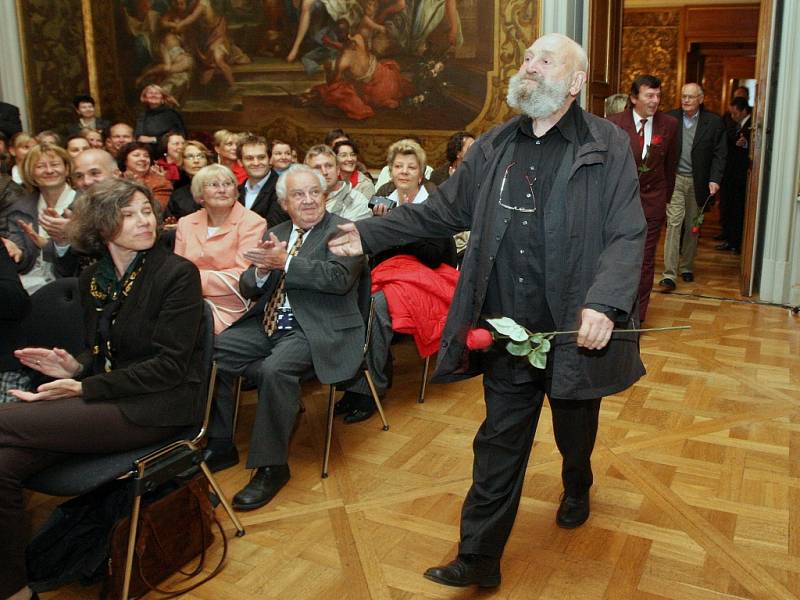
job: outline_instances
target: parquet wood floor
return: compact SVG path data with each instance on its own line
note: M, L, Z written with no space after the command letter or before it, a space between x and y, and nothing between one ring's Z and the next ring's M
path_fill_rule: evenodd
M421 364L410 344L397 346L395 383L385 403L391 431L381 432L378 418L351 427L336 422L330 479L320 479L326 391L310 385L305 394L307 412L301 416L291 449L292 480L273 502L262 509L242 515L248 534L231 540L227 569L215 579L186 597L206 600L371 598L385 600L488 598L507 599L787 599L800 597L800 322L785 309L738 301L737 256L715 251L711 239L702 239L694 284L680 283L676 294L653 293L648 326L692 325L691 331L643 336L641 346L648 375L625 393L604 399L594 462L591 520L574 532L555 527L554 516L560 493L560 458L552 437L549 410L543 410L518 518L502 563L503 585L491 592L441 587L420 576L426 567L449 560L456 552L460 507L471 478L471 441L484 413L479 379L444 386L430 386L425 404L415 403ZM232 495L245 484L249 475L242 465L219 474L224 489ZM254 410L252 392L246 401L236 442L245 453ZM96 590L71 586L42 598L62 600L96 597ZM34 495L29 502L38 521L56 501ZM694 293L727 299L701 298Z

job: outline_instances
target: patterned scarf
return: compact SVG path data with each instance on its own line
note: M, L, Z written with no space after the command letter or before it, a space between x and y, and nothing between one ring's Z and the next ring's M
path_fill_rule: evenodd
M123 305L126 298L131 294L134 284L144 265L147 256L146 252L139 252L129 266L121 279L117 278L115 269L110 254L105 254L98 262L98 266L90 284L90 293L95 302L95 308L99 315L95 340L92 350L93 358L92 374L97 374L111 371L113 367L113 351L111 341L111 331L117 316Z

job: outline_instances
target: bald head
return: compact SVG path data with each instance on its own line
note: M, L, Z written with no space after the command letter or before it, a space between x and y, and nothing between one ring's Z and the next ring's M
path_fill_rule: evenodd
M517 109L536 120L553 118L558 119L567 110L580 92L586 79L588 66L588 59L582 47L570 38L561 34L552 33L540 37L526 50L523 62L517 74L511 78L507 99L509 106Z
M73 159L72 181L74 186L81 191L85 191L94 183L115 177L118 177L120 173L115 158L108 152L101 149L90 149L82 152Z

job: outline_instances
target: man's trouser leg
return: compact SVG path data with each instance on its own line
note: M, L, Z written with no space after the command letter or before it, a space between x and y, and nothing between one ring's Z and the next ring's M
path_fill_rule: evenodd
M678 269L679 273L694 273L694 261L697 253L699 234L692 233L693 224L697 216L700 212L700 209L695 198L693 187L685 193L686 201L685 214L683 228L683 232Z
M580 497L587 494L593 482L593 475L591 467L591 456L594 446L597 432L601 399L579 400L551 399L549 399L552 413L554 438L562 456L562 481L565 494L572 497Z
M640 322L644 322L653 285L655 265L655 255L660 237L662 227L664 223L664 218L647 219L647 230L642 267L638 291L639 309Z
M480 554L500 558L517 514L527 465L544 395L541 383L512 384L505 378L493 378L489 372L483 380L486 409L486 418L477 433L474 442L473 483L467 495L462 509L460 553Z
M367 355L367 363L376 388L379 395L383 395L388 387L387 364L389 358L391 342L393 336L392 323L385 296L383 292L378 292L373 295L374 303L374 317L372 328L369 351ZM353 385L348 388L349 391L370 396L371 392L365 378L361 376Z
M663 277L673 281L677 280L678 265L681 248L681 236L686 210L687 196L689 201L694 202L693 183L691 176L678 174L672 196L667 206L666 216L667 226L664 249L664 267Z

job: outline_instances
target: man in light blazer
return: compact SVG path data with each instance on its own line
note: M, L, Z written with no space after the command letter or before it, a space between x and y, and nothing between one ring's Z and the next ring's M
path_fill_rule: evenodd
M664 259L665 267L662 280L658 283L664 292L675 290L678 273L686 283L694 281L694 260L697 252L698 232L695 228L695 221L707 199L717 193L724 173L727 151L725 127L721 117L705 110L702 105L704 94L702 87L696 83L688 83L682 87L681 108L668 113L679 121L678 152L678 163L675 187L667 211L667 230L664 249Z
M662 227L666 218L666 208L674 190L678 153L678 121L673 117L658 111L661 99L661 79L651 75L643 75L633 81L629 97L631 106L620 113L609 115L607 119L620 127L628 134L639 177L640 197L647 224L647 235L638 293L639 316L642 323L645 319L651 291L653 286L655 255Z
M213 471L238 463L238 456L232 441L234 405L233 380L252 365L257 365L258 406L251 436L247 467L256 470L254 477L234 498L233 505L236 510L252 510L268 503L289 480L288 451L290 438L300 406L301 378L312 369L321 383L328 384L346 380L354 376L361 362L366 327L358 303L358 283L364 262L361 257L338 257L327 248L327 240L338 231L337 226L348 221L325 211L325 180L320 173L304 165L293 165L280 175L276 187L279 201L291 219L269 229L262 243L244 254L252 264L241 276L239 286L243 296L256 300L253 307L236 323L216 338L215 357L219 370L207 459ZM270 301L282 297L276 292L283 280L285 296L277 317L277 329L267 334Z

